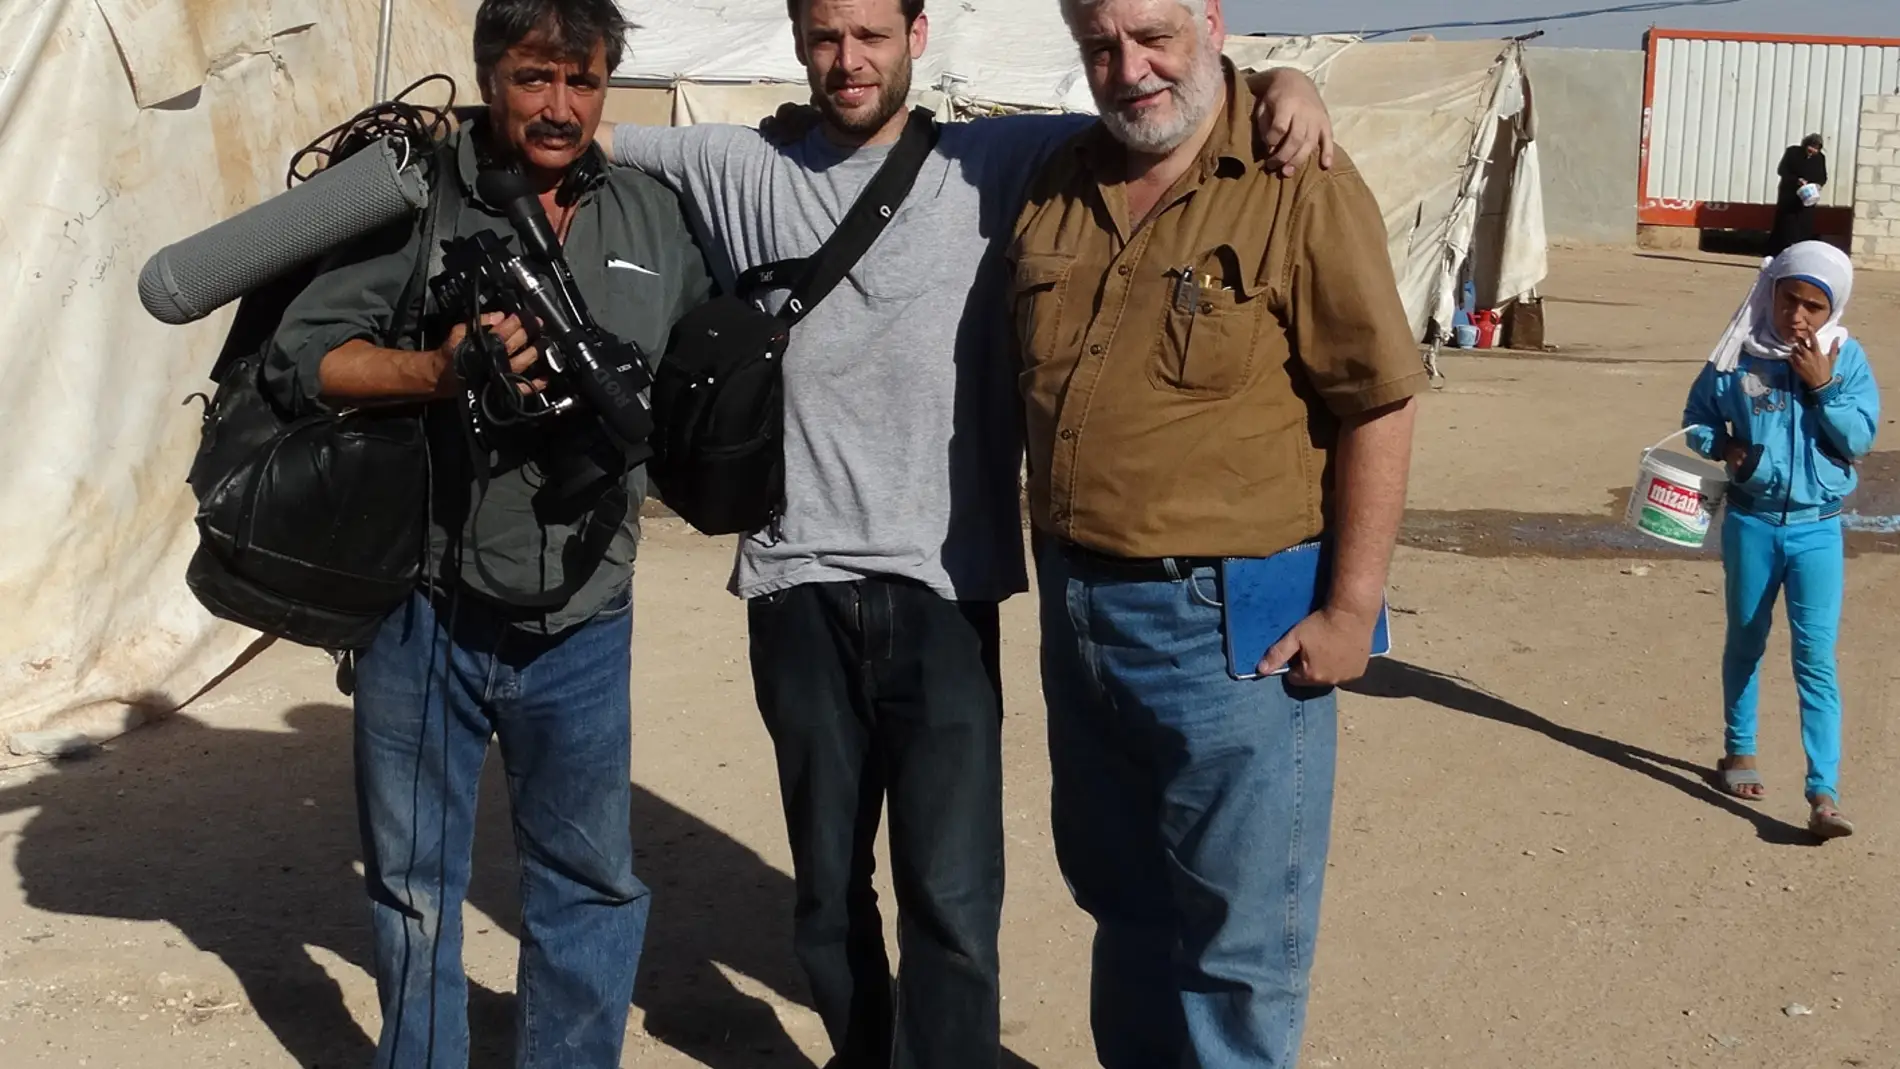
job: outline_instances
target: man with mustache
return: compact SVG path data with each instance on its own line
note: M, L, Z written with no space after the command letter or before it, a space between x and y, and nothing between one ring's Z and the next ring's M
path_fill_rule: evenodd
M1352 163L1288 178L1251 143L1252 91L1224 57L1223 0L1062 0L1102 120L1053 158L1034 184L1010 246L1039 577L1055 847L1076 902L1096 919L1091 1006L1097 1057L1106 1068L1292 1069L1299 1050L1328 849L1336 743L1335 688L1367 667L1405 496L1416 394L1427 381L1390 264L1381 209ZM1245 634L1248 576L1269 599L1303 587L1295 562L1307 562L1324 606L1289 629L1258 664L1231 665L1225 639Z
M947 124L905 202L847 279L794 327L784 365L786 502L781 524L741 540L731 589L747 601L755 695L776 749L796 883L795 947L834 1049L836 1069L977 1069L999 1063L998 933L1004 884L998 603L1026 588L1019 503L1020 415L1008 345L1000 247L1038 160L1090 121L1084 116L1043 116ZM817 129L783 147L748 128L705 126L676 130L618 126L610 139L616 160L645 168L684 193L724 284L757 265L811 256L829 236L905 131L913 61L924 55L929 25L922 0L788 0L795 41L820 116ZM1329 135L1315 89L1301 75L1263 77L1278 104L1259 120L1292 164ZM872 876L875 835L887 805L901 960L894 986Z
M627 26L613 0L484 0L475 16L473 59L487 111L451 136L434 183L442 217L426 235L418 224L398 225L340 256L291 305L267 355L266 385L289 410L423 402L435 472L428 582L355 659L355 758L382 1027L374 1064L379 1069L462 1069L468 1062L467 980L461 963L463 903L469 882L478 785L491 737L500 740L522 872L516 1066L617 1068L648 914L648 890L635 875L629 818L631 581L645 468L603 464L593 484L577 489L549 472L573 473L572 443L590 424L489 428L492 455L473 456L454 361L468 329L408 286L440 269L437 238L493 232L520 248L501 206L483 201L476 176L490 169L516 170L532 183L585 303L606 331L658 353L677 319L703 301L712 286L674 194L645 175L607 166L591 142ZM489 314L484 325L506 349L524 391L544 389L526 324ZM421 319L421 330L391 338L392 322Z

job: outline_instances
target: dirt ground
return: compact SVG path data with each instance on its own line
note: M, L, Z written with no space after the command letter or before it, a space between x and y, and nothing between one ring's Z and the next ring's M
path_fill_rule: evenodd
M1407 539L1394 568L1397 655L1344 698L1340 783L1305 1059L1312 1069L1572 1069L1576 1067L1900 1067L1900 720L1900 534L1857 538L1840 657L1849 711L1843 803L1863 833L1819 848L1807 839L1785 628L1778 627L1764 679L1763 761L1772 796L1756 808L1716 796L1703 780L1719 749L1720 566L1707 555L1657 553L1614 527L1641 450L1674 428L1688 384L1749 280L1745 261L1689 254L1559 250L1547 291L1553 353L1446 354L1443 380L1424 405ZM348 712L322 655L276 645L178 716L119 740L88 760L0 775L0 979L0 1066L356 1066L365 1064L376 1025L351 791ZM826 1047L789 950L790 876L768 743L751 704L740 605L722 592L730 548L656 521L641 559L635 682L636 833L655 904L625 1065L738 1069L817 1066ZM1010 894L1003 940L1006 1043L1016 1066L1068 1069L1093 1065L1086 1021L1089 922L1072 906L1052 860L1031 597L1005 607ZM488 783L468 925L477 1066L507 1066L516 942L513 860L500 783ZM1900 276L1865 275L1852 316L1900 417ZM1900 514L1900 468L1877 456L1857 510L1868 517ZM1881 448L1900 450L1891 418Z

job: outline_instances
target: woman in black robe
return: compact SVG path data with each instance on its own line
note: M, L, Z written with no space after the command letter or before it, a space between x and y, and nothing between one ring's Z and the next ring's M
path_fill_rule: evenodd
M1770 238L1769 255L1778 255L1794 244L1813 239L1815 235L1815 207L1803 203L1798 191L1805 184L1811 183L1819 187L1826 187L1828 175L1822 136L1812 133L1799 145L1788 147L1779 167L1780 182L1774 226Z

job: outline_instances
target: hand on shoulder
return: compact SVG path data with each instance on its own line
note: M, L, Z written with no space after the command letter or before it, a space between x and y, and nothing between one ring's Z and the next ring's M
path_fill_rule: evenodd
M1255 117L1257 134L1267 154L1265 161L1268 169L1290 179L1315 155L1321 171L1333 168L1336 150L1332 120L1316 84L1303 72L1290 68L1276 68L1253 76L1248 85L1255 90Z

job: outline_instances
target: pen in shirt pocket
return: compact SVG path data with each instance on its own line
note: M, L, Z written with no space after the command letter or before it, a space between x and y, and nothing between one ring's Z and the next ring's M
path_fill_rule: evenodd
M1199 294L1218 292L1239 300L1242 291L1241 272L1239 258L1231 246L1223 244L1203 254L1197 265L1200 281Z
M1178 271L1173 294L1173 303L1176 311L1191 316L1197 311L1202 288L1191 263L1185 265Z

